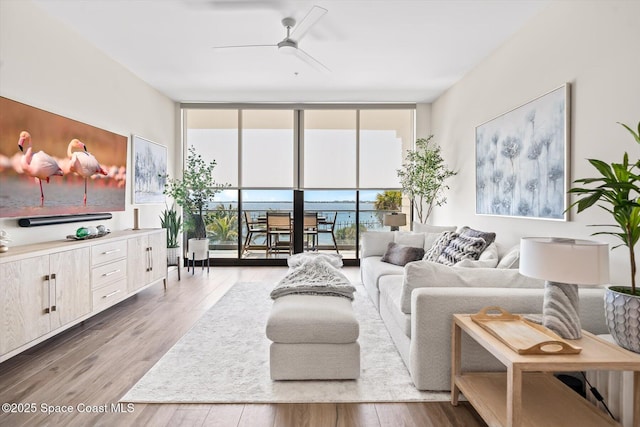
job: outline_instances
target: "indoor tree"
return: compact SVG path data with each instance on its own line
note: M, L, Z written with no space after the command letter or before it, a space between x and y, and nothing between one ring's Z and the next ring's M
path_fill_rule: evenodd
M215 195L229 185L216 182L213 177L213 172L217 162L213 160L206 162L200 154L196 153L195 147L189 146L188 155L182 178L170 178L165 174L166 183L164 194L168 195L174 199L176 203L185 210L185 228L193 233L196 238L202 239L207 237L205 212L209 204L214 202Z
M443 192L449 188L445 183L446 179L457 174L457 173L447 167L440 153L441 148L432 141L433 134L426 138L421 138L416 141L414 150L409 150L401 169L397 170L397 174L400 180L403 191L411 201L415 209L419 222L425 223L431 214L434 207L443 205L447 202Z

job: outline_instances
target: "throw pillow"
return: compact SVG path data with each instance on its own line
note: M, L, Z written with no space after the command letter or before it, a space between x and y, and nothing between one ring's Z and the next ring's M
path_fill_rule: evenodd
M396 231L394 233L394 241L399 244L407 246L416 247L424 247L425 234L422 233Z
M464 259L468 259L477 260L487 246L486 241L481 237L475 237L461 234L450 241L448 246L443 250L437 260L437 262L446 265L452 266Z
M290 268L294 268L299 266L306 262L326 262L336 268L341 268L343 265L342 254L310 253L299 253L289 257L287 260L287 263Z
M519 244L511 248L500 260L495 268L504 269L515 269L519 268L519 264L520 248Z
M396 265L403 266L410 262L420 260L424 255L424 249L421 247L412 247L398 244L394 242L388 244L387 250L381 259L381 261Z
M450 241L454 238L458 236L458 234L452 231L448 231L442 233L440 237L435 241L429 250L425 253L424 260L436 262L442 251L448 246Z
M475 260L468 258L463 259L455 264L456 267L477 268L495 268L497 265L499 260L497 247L495 241L485 249L477 260Z
M451 231L456 231L457 227L455 226L438 226L420 223L414 221L412 225L412 230L416 232L435 233L439 233Z
M438 232L440 233L425 233L424 244L423 248L424 247L425 251L428 251L433 245L437 239L438 239L442 236L442 232Z
M492 232L485 232L473 229L467 226L463 226L458 232L460 235L472 237L478 237L483 238L486 242L487 246L494 242L496 237L496 234Z

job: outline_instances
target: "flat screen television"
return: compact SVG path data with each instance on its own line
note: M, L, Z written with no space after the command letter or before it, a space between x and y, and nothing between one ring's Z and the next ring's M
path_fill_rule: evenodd
M0 218L30 216L72 215L102 212L125 211L128 137L101 129L0 96Z

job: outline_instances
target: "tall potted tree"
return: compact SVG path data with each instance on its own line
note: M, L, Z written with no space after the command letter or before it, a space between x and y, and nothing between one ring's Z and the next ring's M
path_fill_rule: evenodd
M440 153L441 148L432 141L433 134L427 138L421 138L416 141L414 150L408 150L402 169L397 170L397 174L400 179L403 193L410 199L420 222L425 223L431 214L434 207L443 205L447 202L443 192L449 188L444 181L457 173L447 167Z
M203 259L208 256L209 243L207 238L206 221L206 211L210 203L214 203L214 196L229 185L217 183L213 177L213 172L217 162L213 160L206 162L200 154L196 153L195 147L191 146L188 150L188 155L182 178L171 178L165 174L166 183L164 194L168 195L174 199L175 203L183 208L185 217L184 223L185 229L194 238L189 240L188 253L202 254L195 259Z
M630 161L626 151L621 162L608 164L600 160L588 159L601 176L576 180L575 183L583 185L569 189L570 194L577 194L580 198L569 207L577 206L579 213L595 205L610 213L616 224L594 225L600 227L614 227L614 231L599 231L591 235L613 235L622 242L613 248L624 246L628 248L631 277L630 282L631 286L608 286L605 296L606 322L610 332L620 346L629 350L640 353L640 289L636 289L636 276L637 266L635 252L635 246L640 239L640 175L640 159ZM640 144L640 121L637 133L628 126L621 123L632 135L636 142Z

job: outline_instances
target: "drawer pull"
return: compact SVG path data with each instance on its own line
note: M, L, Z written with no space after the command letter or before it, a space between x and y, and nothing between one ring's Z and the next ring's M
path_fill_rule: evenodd
M121 271L120 269L116 269L118 270L111 271L107 273L103 273L102 276L107 277L111 275L115 274Z
M102 298L105 299L113 296L119 293L120 292L122 291L120 290L116 290L108 294L103 296Z
M112 249L114 250L109 250L102 253L104 255L108 255L114 253L120 252L120 249Z

